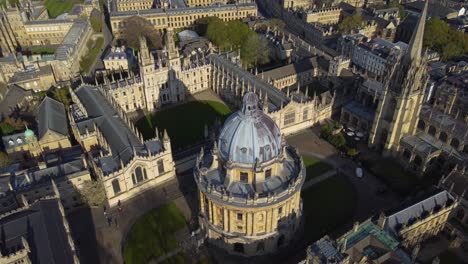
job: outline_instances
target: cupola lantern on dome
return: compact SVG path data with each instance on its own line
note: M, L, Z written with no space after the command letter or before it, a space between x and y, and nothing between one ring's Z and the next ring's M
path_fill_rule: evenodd
M244 96L241 110L231 115L225 123L221 131L218 144L220 153L222 159L243 164L249 164L262 163L270 160L281 154L282 140L279 128L273 120L260 109L257 94L248 91Z

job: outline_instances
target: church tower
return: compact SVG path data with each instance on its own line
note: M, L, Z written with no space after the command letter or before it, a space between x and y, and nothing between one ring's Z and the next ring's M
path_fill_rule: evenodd
M181 62L178 50L175 44L173 28L168 28L165 35L165 49L167 53L167 58L169 69L169 80L170 96L172 103L176 103L185 100L185 90L184 85L179 78L179 74L181 71Z
M400 139L406 135L411 135L415 134L420 111L422 105L427 81L428 77L425 68L426 60L422 54L422 49L424 30L427 13L428 4L427 0L424 7L411 39L407 51L399 57L397 63L389 67L386 80L384 81L382 94L376 111L368 142L369 146L378 149L382 149L384 155L389 155L398 151Z
M159 107L159 87L156 78L156 66L154 57L151 53L147 44L147 40L144 36L140 36L139 40L140 44L139 59L139 63L140 75L144 86L145 94L145 101L147 105L146 108L150 110Z

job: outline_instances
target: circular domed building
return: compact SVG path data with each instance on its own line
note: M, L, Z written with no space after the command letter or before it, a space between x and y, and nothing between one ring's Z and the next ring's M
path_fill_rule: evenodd
M302 204L300 193L305 177L305 169L301 158L295 149L286 146L280 131L275 122L258 107L258 96L253 93L248 93L244 96L242 109L229 117L222 128L219 138L211 151L202 152L197 160L194 172L194 176L199 190L200 210L200 223L210 242L232 253L247 256L261 255L274 252L282 246L287 244L300 226L302 213Z

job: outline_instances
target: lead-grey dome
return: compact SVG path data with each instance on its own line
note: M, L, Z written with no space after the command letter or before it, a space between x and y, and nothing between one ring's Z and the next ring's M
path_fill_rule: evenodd
M256 94L250 92L244 95L242 109L231 115L225 123L221 131L218 144L220 153L222 159L245 164L254 164L257 159L261 163L272 159L280 154L282 141L280 131L275 122L258 107L258 98Z

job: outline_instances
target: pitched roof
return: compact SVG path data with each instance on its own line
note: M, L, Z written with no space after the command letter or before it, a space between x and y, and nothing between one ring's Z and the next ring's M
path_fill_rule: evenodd
M442 208L449 202L454 200L453 196L444 190L428 198L410 206L394 214L387 217L384 228L385 230L393 232L396 234L398 233L399 226L406 224L411 225L413 220L414 221L421 217L424 217L424 214L430 213L433 210L437 210Z
M14 254L19 249L24 248L20 238L24 237L27 241L31 251L29 255L32 263L61 263L59 264L73 263L74 254L68 242L68 235L65 228L63 218L59 208L59 203L58 199L52 199L48 200L41 200L35 203L28 208L21 209L0 219L0 225L2 228L2 242L1 247L2 251L2 255Z
M56 133L60 134L64 136L68 136L67 117L66 118L65 108L63 104L51 98L46 96L43 100L39 106L38 115L38 124L39 140L50 130Z
M421 15L417 23L409 44L409 48L407 52L409 54L412 61L419 60L420 56L421 58L423 40L424 30L426 21L428 5L428 0L424 3L424 6Z

